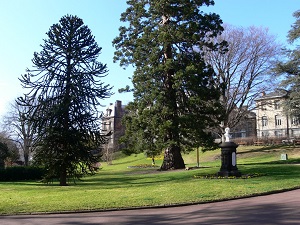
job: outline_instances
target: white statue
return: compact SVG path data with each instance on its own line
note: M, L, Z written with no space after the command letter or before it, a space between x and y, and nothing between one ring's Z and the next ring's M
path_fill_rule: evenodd
M231 135L229 134L230 130L229 126L228 128L227 126L225 129L225 135L224 133L225 141L226 142L230 142Z

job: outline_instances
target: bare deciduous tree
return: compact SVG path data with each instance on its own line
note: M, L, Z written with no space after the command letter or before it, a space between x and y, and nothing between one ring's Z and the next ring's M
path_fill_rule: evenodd
M28 110L28 107L19 105L15 103L11 105L11 109L8 115L4 117L4 123L5 127L11 135L11 139L18 143L19 149L21 150L24 161L25 166L29 165L29 161L31 150L32 145L33 147L34 136L34 132L32 128L32 123L28 120L26 118L26 114Z
M214 41L219 43L224 40L228 42L227 52L215 51L208 50L205 52L206 62L212 66L216 74L215 85L222 89L221 101L224 107L225 114L223 127L235 127L248 110L252 110L255 106L254 101L263 91L272 89L274 86L274 78L270 74L270 70L281 53L281 47L276 41L276 37L270 34L269 33L267 28L257 27L241 28L243 27L236 27L226 24L224 27L224 32L216 38ZM222 132L222 128L219 128L219 133Z

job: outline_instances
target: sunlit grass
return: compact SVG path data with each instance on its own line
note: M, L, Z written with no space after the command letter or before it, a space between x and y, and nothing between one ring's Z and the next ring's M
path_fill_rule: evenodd
M37 182L22 182L0 183L1 194L0 214L16 214L25 213L70 211L116 209L130 207L180 204L184 203L205 202L252 195L267 192L300 187L300 166L295 163L300 163L299 149L259 149L259 147L238 147L238 169L244 174L258 173L260 176L248 179L204 179L194 178L203 175L214 174L220 170L220 150L210 152L200 153L200 168L196 168L196 151L184 156L187 166L195 169L189 170L169 171L165 172L157 171L157 168L128 168L129 166L142 165L151 165L152 161L141 154L114 160L112 166L102 162L101 170L94 176L84 178L82 182L76 184L70 183L69 187L61 187L56 183L47 185ZM287 161L280 161L280 155L283 150L292 157ZM157 159L156 164L161 165L161 159Z

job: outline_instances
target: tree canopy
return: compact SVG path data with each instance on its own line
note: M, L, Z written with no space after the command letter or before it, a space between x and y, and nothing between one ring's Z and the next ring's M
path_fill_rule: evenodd
M22 75L20 79L23 87L29 89L28 93L18 99L18 104L29 107L27 117L36 131L37 135L34 158L35 162L46 166L48 172L46 178L50 179L58 177L60 181L60 185L67 185L67 178L80 178L82 175L94 172L94 165L99 159L99 154L94 154L95 152L105 140L100 133L100 114L97 108L100 104L99 100L111 96L111 87L101 82L101 78L107 75L108 71L106 65L96 61L101 51L101 47L98 46L89 28L76 16L68 15L61 18L59 22L50 27L43 45L41 45L42 51L34 53L33 64L33 69L28 69L26 74Z
M130 152L147 150L152 154L157 154L165 150L164 160L161 170L184 168L185 166L180 151L202 146L212 147L213 143L211 135L207 132L207 128L218 124L222 113L218 102L219 96L219 89L212 84L215 74L212 68L204 62L203 53L204 46L214 50L222 46L209 40L222 32L221 19L217 14L201 12L201 7L213 5L214 1L206 0L129 0L127 9L121 16L121 20L127 24L119 28L120 34L114 39L113 43L116 49L114 60L119 61L121 66L133 65L135 69L132 79L134 100L126 107L129 112L125 118L126 133L122 140L128 145ZM130 90L127 86L124 90Z
M5 166L5 162L7 163L11 163L11 164L19 160L20 155L17 147L13 140L12 140L6 132L2 131L1 133L0 131L0 169L4 168Z
M216 74L215 86L222 88L222 92L220 100L224 108L224 127L234 128L245 115L255 107L254 100L264 91L269 90L276 86L274 77L272 75L271 70L274 66L281 53L281 47L276 41L275 36L271 35L267 28L257 27L235 27L225 23L223 32L214 39L215 42L221 42L225 40L227 43L227 51L213 51L209 49L205 52L205 56L206 62L212 66ZM218 130L219 135L224 132L221 127Z
M6 144L1 142L0 143L0 169L6 168L5 167L5 160L9 155L9 150Z
M27 166L29 165L29 161L30 157L33 153L32 154L33 150L35 133L31 123L27 118L26 114L29 113L26 111L30 109L30 108L31 107L18 105L15 101L14 104L11 104L11 109L8 114L4 117L4 124L5 128L11 135L11 137L17 144L24 160L24 165Z
M291 115L299 118L300 116L300 58L300 46L296 45L296 47L292 50L287 48L286 52L287 60L278 63L275 69L276 72L280 74L284 74L285 78L282 83L282 87L286 88L289 93L289 97L285 103L285 109ZM293 14L296 20L288 34L288 40L291 44L295 43L295 45L300 37L300 9Z

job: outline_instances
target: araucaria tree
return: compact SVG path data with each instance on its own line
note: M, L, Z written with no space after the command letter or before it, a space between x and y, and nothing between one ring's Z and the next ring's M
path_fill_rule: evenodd
M30 107L27 119L31 122L33 127L37 133L37 139L35 143L35 148L34 161L46 166L47 172L46 179L52 179L58 176L61 186L67 185L68 178L79 178L83 175L93 173L95 168L94 165L99 159L99 154L95 154L104 141L104 137L100 134L99 113L97 108L100 104L99 100L111 96L110 85L104 85L100 79L108 74L106 65L96 61L101 51L89 29L78 16L68 15L61 18L59 23L53 25L47 33L47 37L44 41L41 52L35 52L33 60L33 69L27 71L20 79L24 88L30 89L26 95L18 99L18 104Z
M202 13L200 7L215 4L210 0L129 0L127 10L121 16L121 20L128 25L120 27L120 35L112 41L116 49L114 61L120 61L121 66L133 65L135 69L132 79L134 100L128 106L129 112L125 118L126 133L122 140L127 144L129 152L147 150L149 154L156 154L164 149L164 159L161 170L178 169L185 167L181 151L195 147L204 146L211 146L213 142L210 134L206 132L208 127L214 126L219 122L221 111L218 104L219 92L213 85L214 73L211 67L204 62L202 49L206 46L214 50L221 46L217 43L208 42L212 38L219 34L222 30L221 21L218 15Z

